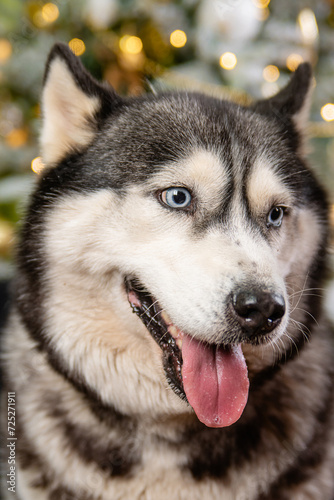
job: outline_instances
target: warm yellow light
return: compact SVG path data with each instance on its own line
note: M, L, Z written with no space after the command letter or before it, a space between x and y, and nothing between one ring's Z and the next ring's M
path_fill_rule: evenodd
M322 117L325 121L333 121L334 119L334 104L332 103L326 103L321 109L320 113Z
M68 43L68 44L73 53L77 56L79 56L83 54L85 52L86 48L84 43L81 39L75 38Z
M52 3L47 3L42 7L41 11L41 15L45 22L49 24L50 23L54 23L52 22L56 21L59 16L59 11L58 6Z
M276 82L278 79L280 75L279 69L275 66L273 65L269 65L265 67L263 71L263 78L268 82Z
M254 5L258 8L262 9L266 9L269 6L270 0L253 0Z
M33 159L31 163L31 168L34 173L39 174L41 173L45 166L43 162L42 157L37 157Z
M261 92L264 98L269 98L273 96L278 93L280 89L279 88L278 84L274 82L263 82L263 83L261 86Z
M0 63L4 63L11 57L12 51L12 47L10 42L6 39L0 39Z
M221 67L227 70L230 70L234 69L237 63L237 58L235 54L231 52L225 52L225 53L221 55L220 60L219 62Z
M26 143L28 139L28 134L26 130L24 129L13 129L6 137L6 143L12 148L19 148L26 144Z
M142 51L143 45L142 41L139 37L135 36L126 35L121 38L119 42L119 46L122 51L123 52L127 54L138 54Z
M185 32L181 30L175 30L171 33L170 37L170 41L171 45L177 48L181 48L185 45L187 41L187 37Z
M47 24L42 15L42 14L41 10L37 10L33 15L32 19L34 24L39 28L44 28Z
M300 12L298 16L298 23L301 31L302 37L305 43L313 43L317 40L318 36L318 27L315 15L312 10L308 8L303 8Z
M296 53L293 53L289 55L286 60L286 64L287 68L291 71L295 71L299 65L303 62L303 58L300 54Z

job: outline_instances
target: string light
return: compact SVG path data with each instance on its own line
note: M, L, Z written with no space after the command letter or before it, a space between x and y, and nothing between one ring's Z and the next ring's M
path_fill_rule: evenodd
M13 129L7 134L6 139L6 143L12 148L19 148L25 145L28 139L28 134L26 130L24 129Z
M0 39L0 63L4 63L11 57L12 51L12 47L10 42L6 39Z
M80 56L85 52L86 48L85 44L84 43L81 39L75 38L73 38L68 44L73 53L77 56Z
M225 53L221 55L219 63L220 65L223 69L230 70L234 69L237 63L237 58L235 54L231 52L225 52Z
M56 4L49 2L42 6L42 8L38 9L33 15L32 19L35 25L39 28L44 28L50 24L51 24L57 20L59 16L59 10Z
M143 47L143 45L142 41L139 37L135 36L125 35L120 39L119 44L121 51L127 54L134 54L134 55L138 54L142 51Z
M334 104L332 103L326 103L321 109L320 113L323 119L328 122L334 120Z
M300 54L296 53L293 53L289 55L286 60L286 65L289 70L293 72L297 69L297 68L304 60L302 56Z
M277 66L271 65L269 65L265 67L263 71L263 78L268 82L276 82L278 79L280 75L279 68L278 70Z
M300 28L303 41L308 44L312 44L317 40L319 31L315 15L312 10L308 8L303 8L300 12L298 16L298 23Z
M185 32L181 30L178 29L173 31L170 36L170 42L172 46L176 48L180 48L184 47L187 42L187 37Z
M34 158L31 163L31 168L34 173L39 174L41 173L45 166L43 162L42 157L39 156L39 157Z
M58 6L52 3L47 3L42 7L41 11L41 15L45 22L48 24L55 22L58 19L59 15L59 11Z

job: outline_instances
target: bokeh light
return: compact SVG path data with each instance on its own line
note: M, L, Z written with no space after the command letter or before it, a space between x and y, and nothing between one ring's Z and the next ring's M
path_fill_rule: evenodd
M41 14L46 23L50 24L54 22L58 19L59 15L59 11L58 6L52 3L47 3L42 7L41 12Z
M6 142L8 146L14 149L19 148L23 146L27 143L28 137L28 133L26 129L21 128L19 129L14 129L9 132L6 137Z
M320 113L323 119L328 122L334 120L334 104L332 103L326 103L321 109Z
M42 157L39 156L39 157L34 158L31 163L31 168L34 173L39 174L42 172L45 166L43 162Z
M180 48L184 47L187 41L187 37L185 32L181 30L177 29L172 32L170 36L170 44L176 48Z
M0 40L0 63L4 63L11 57L12 53L12 46L9 40L3 38L1 39Z
M223 69L230 70L234 69L237 63L237 58L235 54L231 52L225 52L225 53L221 55L219 63L220 63L220 65Z
M81 39L75 38L73 38L68 44L73 53L77 56L80 56L85 52L86 48L84 43Z
M286 61L286 65L289 70L293 72L294 71L295 71L300 64L304 61L303 57L300 54L296 53L292 53L287 57Z
M278 67L274 65L269 65L265 67L263 71L263 78L268 82L276 82L278 79L280 75L280 73Z
M313 44L317 40L319 31L315 15L312 10L308 8L303 8L300 12L297 20L300 28L303 41L308 44Z
M143 45L142 41L139 37L135 36L126 35L122 37L121 38L119 42L119 46L122 52L129 54L138 54L142 51L143 47Z

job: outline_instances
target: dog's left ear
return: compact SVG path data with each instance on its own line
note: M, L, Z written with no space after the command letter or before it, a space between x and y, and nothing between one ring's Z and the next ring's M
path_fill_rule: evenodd
M84 149L93 139L105 117L110 115L113 111L123 103L122 99L115 93L111 87L98 82L86 71L78 57L75 56L67 45L58 42L51 50L46 67L42 100L43 125L41 136L41 143L42 155L44 163L49 166L55 165L67 155Z
M291 141L295 147L299 152L303 153L306 131L311 103L311 97L313 86L311 65L308 63L302 63L295 71L286 87L282 89L279 93L269 99L261 100L255 103L251 108L261 114L274 117L289 129Z

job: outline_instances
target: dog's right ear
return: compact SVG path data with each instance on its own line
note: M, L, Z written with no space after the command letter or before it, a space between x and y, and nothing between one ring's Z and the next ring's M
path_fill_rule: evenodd
M250 107L259 113L275 118L284 126L296 150L304 156L305 150L305 144L307 137L306 131L307 127L313 87L312 71L310 63L302 63L292 75L290 80L286 86L279 93L268 99L260 100Z
M59 43L52 48L47 62L44 80L44 87L42 97L43 124L41 136L41 143L42 155L44 163L49 166L55 165L68 154L82 150L92 141L102 120L121 105L123 101L109 86L97 82L86 70L79 59L75 56L67 45Z

